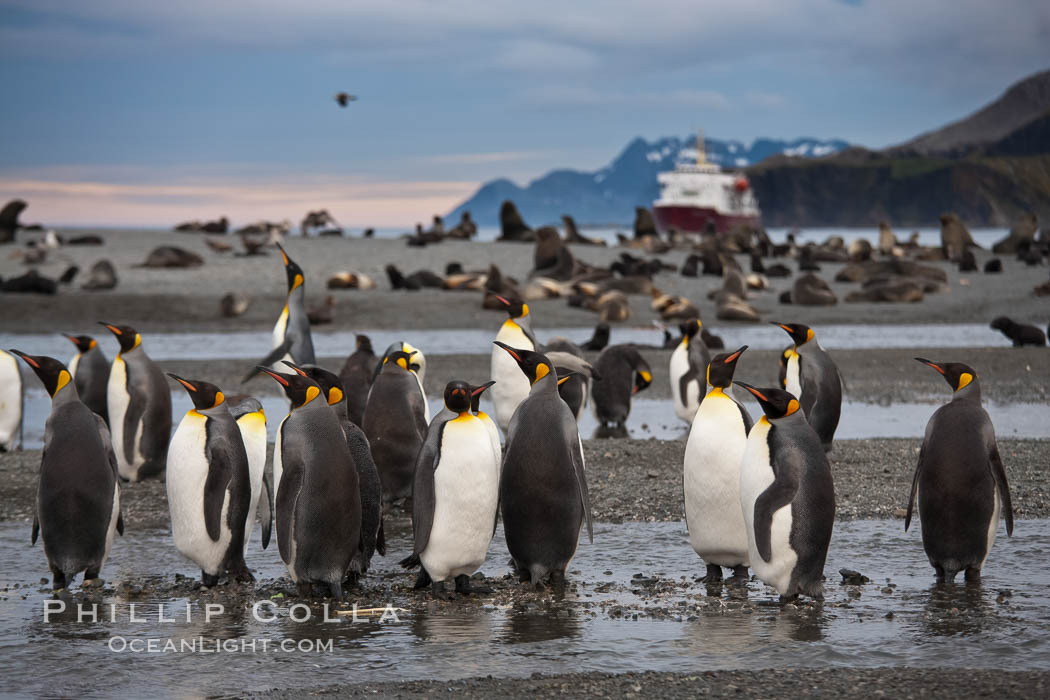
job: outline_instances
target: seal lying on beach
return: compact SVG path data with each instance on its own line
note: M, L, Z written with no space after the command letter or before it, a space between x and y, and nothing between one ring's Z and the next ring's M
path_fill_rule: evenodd
M1033 325L1020 324L1005 316L1001 316L994 319L990 324L991 328L999 331L1004 335L1012 340L1014 347L1020 347L1025 345L1040 346L1046 345L1046 337L1042 330Z
M140 267L153 268L188 268L203 265L204 261L200 256L185 249L174 246L161 246L152 250Z

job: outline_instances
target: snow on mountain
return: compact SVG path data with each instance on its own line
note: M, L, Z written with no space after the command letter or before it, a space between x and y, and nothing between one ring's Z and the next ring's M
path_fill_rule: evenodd
M513 200L527 223L532 227L559 222L563 214L572 215L579 224L629 224L633 219L635 206L649 206L658 195L657 174L674 168L679 162L696 160L696 140L694 136L686 139L667 137L651 143L636 137L611 163L596 171L555 170L522 187L504 178L487 182L470 198L450 212L446 218L451 223L459 220L463 210L470 210L473 217L480 225L498 225L498 212L504 198ZM792 141L758 139L751 143L705 139L706 158L726 169L746 168L772 155L783 154L802 157L822 157L849 147L848 143L839 139L825 140L801 138Z

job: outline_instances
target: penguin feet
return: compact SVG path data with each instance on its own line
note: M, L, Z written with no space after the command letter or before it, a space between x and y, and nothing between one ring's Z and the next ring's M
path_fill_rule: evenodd
M455 577L455 592L463 595L478 594L491 594L493 589L483 586L472 586L470 582L472 578L464 573Z
M723 575L721 566L712 564L707 564L706 571L706 575L700 579L700 582L706 584L720 584L723 579Z
M417 576L417 578L413 586L413 590L421 590L434 583L430 576L424 568L421 568Z
M450 601L456 599L455 593L447 592L445 590L444 581L432 581L431 586L431 591L434 598L441 600Z
M965 569L964 578L965 582L980 582L981 578L981 572L980 568L970 566Z
M219 579L217 575L208 574L208 573L202 570L201 575L201 582L203 587L210 588L214 587L218 585Z
M96 571L92 577L86 574L82 583L82 588L102 588L104 581L98 577L98 573Z
M59 571L52 570L52 587L54 591L56 591L66 588L66 579L65 574Z
M733 572L732 576L726 579L726 583L732 585L745 585L749 582L748 567L743 565L733 567Z
M780 605L784 605L797 603L799 599L798 593L790 595L780 595L779 600Z
M298 598L313 598L313 583L301 581L296 584L297 594Z

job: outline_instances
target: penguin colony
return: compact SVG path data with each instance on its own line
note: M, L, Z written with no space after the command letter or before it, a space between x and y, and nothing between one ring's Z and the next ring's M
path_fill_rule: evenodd
M34 371L51 397L32 539L41 538L56 590L83 571L85 583L99 578L115 533L123 533L119 484L165 473L175 547L200 568L204 586L253 580L243 557L257 519L264 550L275 527L279 554L301 596L324 592L338 599L368 571L374 554L385 555L384 506L411 496L413 550L400 565L419 569L416 586L444 596L447 581L462 595L485 590L473 586L501 517L513 569L521 581L562 586L583 529L594 542L582 443L576 422L589 398L601 425L624 428L632 396L652 383L651 369L634 346L608 345L593 367L571 341L536 342L528 304L496 296L509 315L493 342L490 381L477 387L456 379L445 385L443 410L431 420L423 387L424 353L405 342L394 343L378 358L363 335L339 376L316 366L305 307L303 271L281 248L289 295L274 330L274 347L245 380L261 372L279 384L291 406L276 432L272 480L266 477L266 416L256 398L227 395L211 383L169 374L194 402L172 435L171 390L134 327L102 323L118 340L121 352L109 364L91 336L66 336L78 350L67 366L50 357L0 352L0 450L19 448L23 383L16 356ZM828 458L841 411L842 378L811 327L776 322L792 339L780 358L780 387L760 388L734 379L735 365L748 346L710 358L698 318L683 323L669 366L675 415L691 425L684 459L684 503L690 542L707 567L705 583L721 583L724 567L733 573L728 583L747 582L749 569L788 601L802 594L819 599L835 515L834 485ZM1012 507L1006 475L990 419L981 405L978 373L967 365L917 359L942 375L954 391L952 401L935 411L927 428L909 497L906 530L917 499L924 548L939 580L977 579L994 541L1001 512L1012 535ZM764 414L754 421L734 393L734 384L755 398ZM488 390L496 419L480 410L480 399Z

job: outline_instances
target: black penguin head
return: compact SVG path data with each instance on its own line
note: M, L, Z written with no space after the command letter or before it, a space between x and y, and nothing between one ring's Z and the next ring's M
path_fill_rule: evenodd
M471 387L471 410L476 413L480 411L480 400L483 393L490 387L496 383L494 379L481 385Z
M687 343L690 340L698 334L702 326L700 319L692 319L679 325L680 330Z
M71 383L72 377L63 363L53 358L46 356L32 356L11 348L10 352L20 357L30 366L41 381L51 397L55 396L61 389Z
M366 335L360 334L355 335L355 342L356 350L359 351L374 354L374 352L370 338Z
M814 331L809 327L805 325L796 323L794 324L785 324L777 322L771 322L775 325L781 328L790 335L796 346L800 346L811 340L815 337Z
M188 380L171 373L166 374L170 377L180 383L187 391L193 402L195 409L200 410L205 410L218 407L225 401L225 397L219 388L210 383L197 380Z
M530 384L534 384L550 374L556 373L553 366L546 356L530 350L513 348L499 341L494 341L494 344L500 347L513 357L530 382ZM567 379L569 374L561 379Z
M800 405L797 399L790 392L777 388L764 388L760 389L738 381L734 383L751 393L758 401L767 419L773 420L789 416L799 411Z
M298 373L288 375L277 373L265 367L257 366L258 370L267 374L277 381L283 388L287 397L291 402L291 409L297 409L309 403L322 394L321 389L314 381Z
M415 370L419 370L419 364L412 364L412 356L418 353L414 350L407 352L400 350L396 350L388 353L384 358L383 364L391 363L396 365L407 371Z
M297 288L303 285L305 280L303 271L298 264L289 257L281 245L278 242L277 246L281 253L287 276L288 290L289 294Z
M302 368L288 361L282 362L298 374L315 382L319 387L328 404L332 406L340 404L345 398L342 383L338 375L320 367L314 366Z
M707 381L710 386L724 389L732 385L737 360L748 347L746 345L731 353L724 353L717 355L710 361L707 372Z
M976 371L967 365L960 363L937 363L923 358L915 357L916 360L931 367L940 373L945 379L955 392L964 388L977 379L977 375Z
M631 391L632 395L644 390L649 387L652 381L652 374L647 368L645 369L638 369L635 373L635 381Z
M515 319L527 316L529 315L529 309L528 305L519 299L512 300L499 295L494 295L501 303L505 305L507 311L510 318Z
M467 382L460 380L452 380L446 386L444 392L444 403L446 408L458 414L469 412L471 408L471 386Z
M100 321L99 323L105 327L117 337L122 352L128 352L141 344L141 336L135 329L129 326L118 326Z
M76 347L79 353L85 353L97 346L97 341L90 336L84 335L79 335L61 334L66 338L72 342Z

